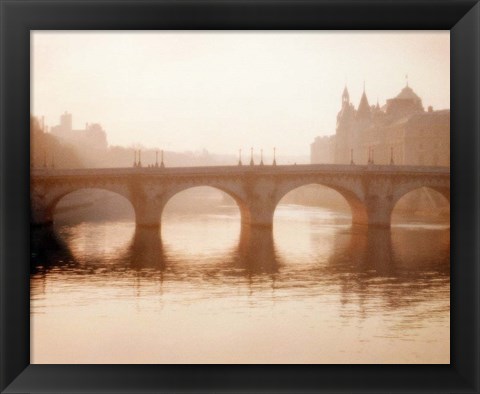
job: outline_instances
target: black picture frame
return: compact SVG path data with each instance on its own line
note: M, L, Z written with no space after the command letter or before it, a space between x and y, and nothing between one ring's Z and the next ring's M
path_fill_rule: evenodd
M480 393L479 308L479 156L480 5L477 1L465 0L397 1L358 0L316 1L309 0L227 1L77 0L0 0L1 57L0 106L1 187L0 214L1 298L0 389L2 393L171 392L399 392ZM29 365L29 322L29 234L30 228L29 203L30 30L60 30L187 29L324 30L379 29L450 30L451 34L451 231L451 365L196 365Z

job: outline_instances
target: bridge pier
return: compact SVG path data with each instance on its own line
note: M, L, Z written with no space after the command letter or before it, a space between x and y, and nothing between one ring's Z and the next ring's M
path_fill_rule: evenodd
M50 210L37 207L32 207L31 210L31 223L35 226L49 226L53 224L53 216Z
M160 228L160 222L161 214L163 209L163 205L159 204L155 201L145 199L140 202L136 201L133 205L135 213L136 227L156 228Z
M369 226L389 228L391 227L391 216L394 206L391 196L369 196L365 202L367 215L367 223Z
M45 201L45 196L43 195L33 194L31 198L30 210L31 222L34 226L48 226L53 224L53 211L48 205Z
M265 202L258 199L250 201L245 208L242 213L242 227L262 228L267 229L273 229L273 220L275 208L275 205L272 203Z
M361 225L388 228L391 226L391 216L394 206L391 196L384 196L372 195L366 197L365 201L361 202L357 201L353 202L349 201L352 212L352 224L357 225Z

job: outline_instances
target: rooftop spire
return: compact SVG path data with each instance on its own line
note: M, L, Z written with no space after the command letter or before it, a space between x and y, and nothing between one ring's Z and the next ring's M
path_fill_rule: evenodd
M346 105L349 105L350 101L349 100L349 93L347 87L346 83L342 94L342 107Z
M364 89L360 102L357 112L357 116L360 117L362 117L370 115L370 105L369 105L365 90L365 81L364 83Z

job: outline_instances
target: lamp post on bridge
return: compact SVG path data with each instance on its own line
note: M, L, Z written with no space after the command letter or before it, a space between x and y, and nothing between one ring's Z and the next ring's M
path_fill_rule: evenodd
M260 165L263 166L264 165L263 160L263 149L261 149L261 158Z
M374 164L374 149L371 147L369 147L369 153L368 164Z
M165 168L164 161L164 152L162 148L161 153L161 162L160 166L161 168Z
M273 150L273 166L276 166L277 165L276 160L276 147L274 147Z
M139 150L138 153L139 153L138 166L138 167L142 167L141 158L141 150Z
M156 157L155 166L157 168L159 167L158 160L158 148L155 153L156 153Z
M238 166L242 166L241 154L242 150L243 149L239 149L239 155Z
M251 155L250 166L253 166L254 165L253 154L253 147L251 147Z

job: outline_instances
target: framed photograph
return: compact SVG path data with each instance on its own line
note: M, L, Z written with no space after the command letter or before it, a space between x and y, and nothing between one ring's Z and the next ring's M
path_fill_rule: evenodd
M479 392L479 186L480 6L477 1L335 1L194 1L1 1L1 9L1 282L1 393L119 392Z

